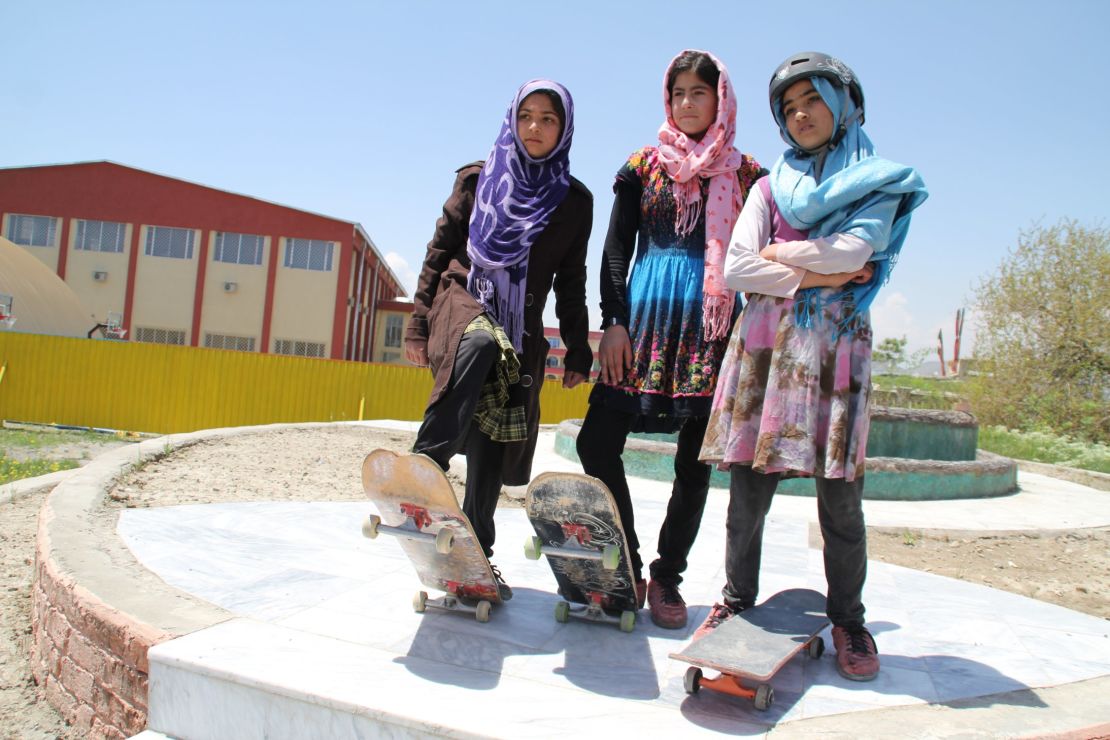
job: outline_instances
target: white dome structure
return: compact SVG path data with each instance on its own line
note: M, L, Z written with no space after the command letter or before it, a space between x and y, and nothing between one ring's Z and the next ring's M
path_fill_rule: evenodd
M97 322L90 312L82 305L75 292L47 266L23 248L0 236L0 296L11 296L13 300L11 312L16 320L9 328L0 323L0 332L11 332L85 338Z

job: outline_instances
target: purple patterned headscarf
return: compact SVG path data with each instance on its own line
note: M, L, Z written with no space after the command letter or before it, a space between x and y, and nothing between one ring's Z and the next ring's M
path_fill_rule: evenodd
M479 176L470 224L467 251L472 263L466 288L504 330L517 351L522 351L524 302L529 250L570 188L569 153L573 132L573 103L570 93L559 83L543 78L526 83L519 89L503 121L500 133ZM527 96L539 90L551 91L561 99L565 115L560 139L553 150L543 159L534 159L527 153L517 134L518 108Z

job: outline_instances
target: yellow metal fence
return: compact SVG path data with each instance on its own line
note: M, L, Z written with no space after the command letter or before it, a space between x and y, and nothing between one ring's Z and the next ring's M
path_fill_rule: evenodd
M433 382L428 370L406 366L314 359L210 349L0 332L0 419L164 433L223 427L285 422L358 420L362 419L420 420ZM556 381L547 381L541 392L542 424L584 416L589 390L585 385L567 391Z

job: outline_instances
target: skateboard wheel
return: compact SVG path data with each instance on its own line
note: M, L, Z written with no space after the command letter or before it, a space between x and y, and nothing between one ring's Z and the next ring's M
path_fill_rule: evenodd
M629 633L633 631L636 619L636 613L633 611L625 611L621 613L620 622L620 630L623 632Z
M377 515L372 514L365 520L362 526L362 532L365 537L373 539L378 536L378 528L381 522L381 518Z
M481 623L485 623L489 621L491 609L491 603L486 600L480 600L477 605L475 615L477 621Z
M562 601L557 603L555 609L555 620L560 623L565 623L569 620L570 606L568 602Z
M541 551L543 542L541 538L537 536L531 536L526 541L524 547L524 552L527 559L534 560L538 560L541 556Z
M615 545L606 545L602 552L602 564L605 569L610 570L614 570L618 567L620 560L620 548Z
M415 612L420 613L425 613L428 596L427 592L419 591L414 595L412 604Z
M764 711L768 709L774 702L774 689L768 684L761 684L757 687L754 699L754 705L757 710Z
M819 659L824 654L825 644L822 637L818 636L809 642L807 646L807 653L810 659Z
M437 552L445 555L450 553L453 547L454 533L450 528L444 527L437 532L435 540L435 547Z
M692 695L697 693L700 689L700 684L703 674L702 670L695 666L690 666L687 670L684 677L684 686L686 693Z

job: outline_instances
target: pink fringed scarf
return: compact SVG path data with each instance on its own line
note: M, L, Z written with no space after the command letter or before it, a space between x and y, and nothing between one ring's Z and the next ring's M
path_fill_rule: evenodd
M693 231L704 210L706 242L703 288L703 322L705 338L710 341L725 338L731 328L729 324L734 302L734 292L724 284L723 265L729 239L742 205L742 196L735 173L742 165L742 155L734 146L736 130L737 104L727 69L721 61L707 52L702 52L709 56L719 69L717 116L700 141L692 140L677 127L672 118L667 80L672 66L680 54L670 63L664 76L665 121L659 129L658 160L674 183L673 192L677 206L676 230L681 236ZM702 203L699 178L709 178L708 203Z

